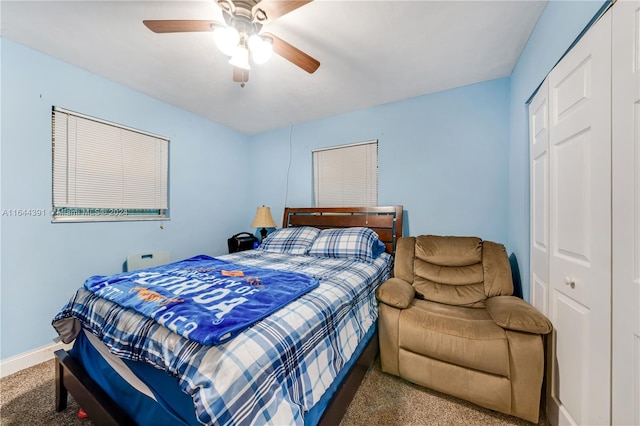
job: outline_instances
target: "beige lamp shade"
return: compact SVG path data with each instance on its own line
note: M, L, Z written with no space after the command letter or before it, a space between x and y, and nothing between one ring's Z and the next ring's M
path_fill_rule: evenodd
M277 227L272 217L271 213L270 208L265 206L262 206L257 208L256 216L250 226L256 228L268 228Z

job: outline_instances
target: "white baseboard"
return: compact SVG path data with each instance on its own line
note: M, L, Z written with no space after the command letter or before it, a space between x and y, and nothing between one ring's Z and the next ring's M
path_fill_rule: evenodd
M53 359L55 350L62 349L68 350L73 344L65 344L61 342L57 342L20 354L14 356L0 361L0 377L4 377L19 371L41 363Z

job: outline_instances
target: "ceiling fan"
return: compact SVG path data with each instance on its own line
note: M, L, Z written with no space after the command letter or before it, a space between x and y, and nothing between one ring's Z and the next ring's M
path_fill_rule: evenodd
M230 57L229 62L234 66L233 73L233 80L241 83L242 88L248 80L248 73L250 69L249 54L255 64L265 63L273 52L309 73L315 72L320 65L320 62L285 41L270 33L260 33L263 25L271 23L276 19L311 2L313 0L215 0L223 12L224 24L216 21L206 20L143 20L144 25L155 33L204 32L213 31L215 43L221 51Z

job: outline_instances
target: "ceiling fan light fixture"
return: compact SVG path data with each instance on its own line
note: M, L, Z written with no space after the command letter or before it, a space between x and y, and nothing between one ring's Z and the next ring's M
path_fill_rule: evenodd
M214 32L214 41L219 50L223 52L226 56L233 56L235 53L237 48L240 41L240 34L235 28L231 27L225 27L221 28L217 28Z
M235 50L232 56L229 60L229 63L238 68L245 70L250 70L249 59L249 52L247 48L243 45L238 45Z
M182 33L205 32L212 36L218 49L229 58L229 63L234 65L233 74L233 81L240 82L242 87L248 80L248 75L250 68L250 59L255 64L262 64L268 61L274 52L279 56L310 74L314 73L320 65L319 61L273 34L267 32L260 35L264 25L309 3L314 0L213 0L220 6L225 23L209 20L144 20L143 24L154 33Z
M254 34L249 37L248 44L252 57L253 61L257 64L263 64L267 62L271 56L273 51L272 44L272 40L258 35Z

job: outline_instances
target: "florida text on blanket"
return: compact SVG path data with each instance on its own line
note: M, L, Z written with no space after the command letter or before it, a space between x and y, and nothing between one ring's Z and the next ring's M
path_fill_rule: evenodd
M92 276L84 284L86 289L101 297L115 302L124 307L133 309L182 336L206 345L218 344L230 339L240 332L288 303L318 286L318 279L302 274L238 265L203 255L181 261L148 269L108 276Z

